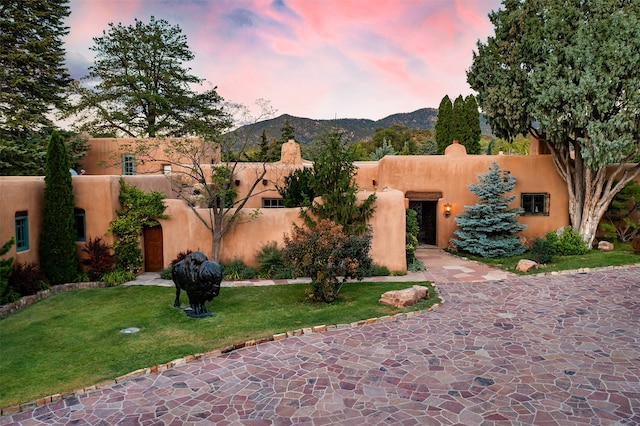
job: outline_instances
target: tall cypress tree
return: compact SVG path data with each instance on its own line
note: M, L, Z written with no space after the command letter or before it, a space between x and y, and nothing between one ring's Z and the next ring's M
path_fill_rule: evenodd
M74 281L78 272L78 262L75 243L77 233L74 227L74 200L70 167L70 159L61 136L54 130L47 148L46 173L44 195L43 222L40 244L40 262L41 268L52 284L60 284Z
M463 114L465 126L464 129L464 136L462 137L460 142L464 145L468 154L479 154L481 149L480 144L481 131L477 101L473 95L469 95L464 99Z
M456 223L460 228L453 232L459 238L451 240L459 250L464 251L484 257L501 257L518 255L523 253L525 249L520 243L516 233L525 229L526 225L519 224L515 218L520 212L520 208L510 208L509 205L516 197L504 195L514 189L516 180L506 172L502 171L494 162L487 173L478 177L479 183L469 185L470 190L480 198L475 206L466 206L464 212L455 218Z
M453 114L453 108L452 103L447 94L442 99L438 108L437 119L435 126L435 136L437 147L437 154L443 154L447 146L452 143L453 139L450 128L451 129Z

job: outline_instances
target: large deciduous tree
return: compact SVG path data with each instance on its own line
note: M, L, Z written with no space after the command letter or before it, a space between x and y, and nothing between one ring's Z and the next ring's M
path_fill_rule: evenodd
M51 127L52 123L48 115L55 109L62 109L65 105L64 93L71 80L64 63L64 51L61 38L68 33L68 29L64 24L64 20L70 13L67 0L3 0L0 5L0 175L9 175L38 174L43 172L44 159L46 154L46 128Z
M137 137L155 137L196 135L211 138L230 125L229 121L221 106L222 100L214 88L200 92L193 91L192 87L202 85L206 81L191 74L184 63L194 59L194 55L189 49L186 38L179 26L152 17L148 23L136 20L134 24L127 26L110 23L108 31L103 31L103 36L93 38L94 46L90 49L97 53L94 64L90 69L84 85L75 84L75 92L78 100L70 111L70 115L75 115L79 129L87 131L95 136L102 135Z
M491 13L489 17L495 28L495 34L484 43L480 42L467 76L469 84L478 92L478 100L497 136L509 138L530 132L549 147L555 166L568 187L570 222L588 245L592 244L599 221L614 197L626 184L640 173L640 165L636 163L640 150L640 25L640 4L635 0L593 0L571 1L549 0L504 0L502 9Z

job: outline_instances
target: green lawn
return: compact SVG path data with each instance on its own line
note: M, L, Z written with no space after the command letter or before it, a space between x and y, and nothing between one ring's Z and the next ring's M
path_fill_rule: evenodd
M414 310L425 309L440 301L431 290L432 297L412 307L402 310L378 303L379 296L385 291L410 287L413 283L346 283L337 301L331 305L312 303L305 296L308 284L255 287L223 288L220 296L207 305L215 316L203 319L190 319L180 310L173 308L175 291L172 287L134 286L78 290L59 294L41 301L0 321L0 408L34 400L49 395L71 391L123 375L135 370L160 364L189 355L219 349L232 344L310 326L338 324ZM137 326L141 331L134 334L121 334L120 329ZM182 304L188 303L183 291Z
M610 252L604 252L596 249L590 250L586 255L560 256L554 256L552 262L537 269L531 271L525 274L536 274L540 273L567 270L575 270L583 268L594 268L610 266L618 266L636 264L640 264L640 255L634 254L631 245L627 243L614 242L614 251ZM524 274L516 270L516 266L519 260L529 258L529 253L518 256L503 258L483 258L476 256L458 253L470 259L485 263L485 264L505 270L523 275Z

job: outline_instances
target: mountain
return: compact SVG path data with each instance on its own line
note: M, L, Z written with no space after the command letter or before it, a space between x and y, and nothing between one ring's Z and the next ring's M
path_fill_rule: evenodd
M258 142L264 129L269 140L280 137L280 132L287 120L295 130L295 140L301 144L307 144L313 141L324 130L336 126L345 132L344 139L350 142L365 140L372 138L377 128L386 128L392 125L404 125L410 129L421 130L432 130L436 124L437 108L424 108L408 113L397 113L376 121L368 119L351 119L317 120L284 114L272 119L261 121L251 125L244 126L239 130L252 132L251 140ZM480 116L482 134L491 134L491 130L487 124L484 115Z

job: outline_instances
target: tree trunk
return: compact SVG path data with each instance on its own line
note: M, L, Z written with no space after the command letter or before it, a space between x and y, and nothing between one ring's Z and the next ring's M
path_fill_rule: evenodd
M594 170L585 164L579 144L575 143L573 156L569 144L559 147L546 141L551 151L553 160L557 170L567 185L569 200L569 210L570 222L574 230L578 232L589 248L592 246L599 223L615 195L630 181L640 174L640 168L638 164L632 165L624 164L618 165L608 173L605 167Z

